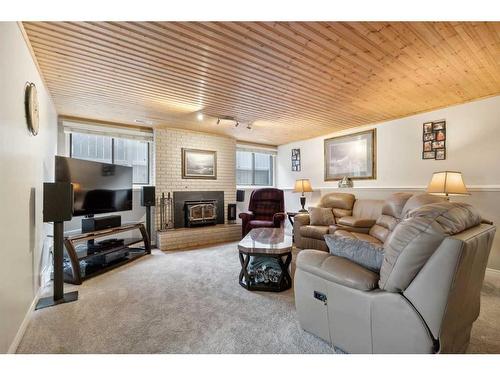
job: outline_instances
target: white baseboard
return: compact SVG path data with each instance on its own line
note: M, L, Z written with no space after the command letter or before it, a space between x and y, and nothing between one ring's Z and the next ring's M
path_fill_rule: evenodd
M6 354L15 354L20 343L23 337L27 327L31 318L31 315L35 308L40 296L42 289L43 291L43 286L41 286L36 293L34 298L30 306L27 311L23 320Z

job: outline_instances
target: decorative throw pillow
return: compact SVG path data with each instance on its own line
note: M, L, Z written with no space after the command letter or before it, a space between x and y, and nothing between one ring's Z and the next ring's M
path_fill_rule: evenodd
M309 207L310 225L314 225L327 226L335 224L335 221L332 209L331 208L313 207Z
M331 254L348 259L355 263L360 265L370 270L378 273L381 268L384 256L384 251L382 247L378 245L354 238L332 235L325 235L324 237Z

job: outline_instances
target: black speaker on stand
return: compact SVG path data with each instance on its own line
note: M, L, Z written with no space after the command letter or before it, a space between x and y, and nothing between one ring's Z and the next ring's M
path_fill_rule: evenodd
M68 293L64 293L64 276L63 272L64 242L64 221L72 220L73 204L73 189L71 183L54 182L56 183L44 183L43 188L43 222L53 222L53 296L49 297L41 298L34 309L36 310L65 303L78 300L78 291Z
M152 230L151 229L151 207L155 205L155 186L143 186L142 190L141 203L142 206L146 207L146 229L151 243Z

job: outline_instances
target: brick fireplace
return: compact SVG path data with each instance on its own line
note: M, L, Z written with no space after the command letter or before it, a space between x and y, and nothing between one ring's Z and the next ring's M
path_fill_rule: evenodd
M163 250L171 250L188 247L193 247L212 243L239 240L241 228L239 224L228 224L227 219L227 203L236 203L236 173L235 169L236 149L236 141L232 138L211 134L173 128L156 128L155 133L155 161L156 191L157 197L170 192L174 200L173 213L174 229L157 233L157 246ZM182 179L182 148L208 150L217 151L217 179ZM209 203L215 208L216 223L211 222L209 218L211 213ZM192 221L191 225L185 225L189 213L191 207L191 218L203 219Z

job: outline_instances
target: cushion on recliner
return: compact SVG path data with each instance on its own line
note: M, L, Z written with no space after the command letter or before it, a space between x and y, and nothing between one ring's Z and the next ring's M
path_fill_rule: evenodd
M395 227L399 223L402 211L406 203L410 198L413 195L409 193L394 193L385 200L382 209L382 214L377 219L376 223L370 230L369 234L384 243L391 232Z
M334 216L331 208L315 207L309 207L310 223L312 225L317 225L328 226L334 224L335 222Z
M363 233L353 232L341 229L338 230L335 230L333 233L335 236L353 238L361 240L372 243L373 244L378 246L382 246L384 244L376 238L368 234Z
M352 227L369 228L375 224L376 220L374 219L365 218L350 216L346 216L339 218L337 221L338 224Z
M365 291L376 289L379 276L378 274L367 269L345 258L334 256L326 252L314 250L304 250L298 253L296 262L297 268L305 271L325 279L347 287Z
M419 208L424 205L446 201L445 197L430 194L426 193L421 193L423 194L418 194L414 195L409 199L408 199L403 208L401 212L400 218L403 219L410 211L414 209Z
M368 234L362 233L352 232L353 236L357 239L368 242L381 247L383 244L381 241L374 237Z
M318 205L319 207L334 208L342 209L347 210L352 210L355 199L355 197L353 194L345 193L330 193L322 196Z
M336 230L335 229L334 233L336 236L340 236L344 237L355 238L353 232L350 232L346 230L340 229Z
M300 235L304 237L312 238L322 240L324 240L324 235L328 233L329 227L327 226L320 226L307 225L300 227Z
M401 218L401 214L404 207L407 202L414 194L408 193L393 193L385 200L382 209L382 214L384 215L391 216L397 218Z
M445 202L429 204L410 211L406 219L399 223L384 246L385 250L384 258L380 272L380 278L379 285L381 289L393 292L400 292L405 290L427 261L440 245L446 236L453 235L480 224L481 218L478 212L471 206L464 203L443 201Z
M353 238L331 235L325 235L324 237L331 254L348 259L374 272L379 272L383 259L383 248L368 241Z
M352 215L354 217L361 218L377 220L375 219L380 216L384 202L384 201L380 200L370 199L359 199L355 201L353 206Z
M262 227L272 227L274 226L274 222L273 221L263 220L252 220L248 223L251 227L255 228Z
M333 208L332 211L336 219L339 218L346 216L351 216L352 214L352 210L343 209L339 208Z

